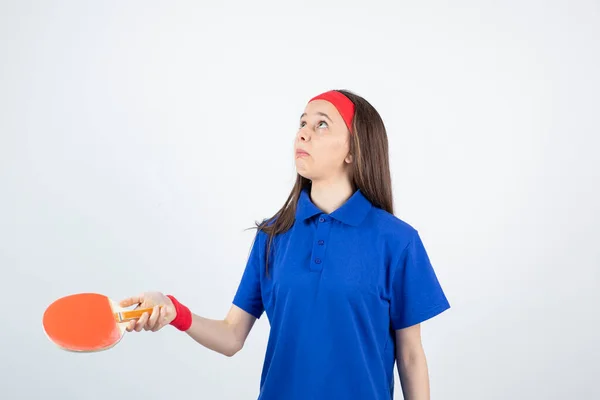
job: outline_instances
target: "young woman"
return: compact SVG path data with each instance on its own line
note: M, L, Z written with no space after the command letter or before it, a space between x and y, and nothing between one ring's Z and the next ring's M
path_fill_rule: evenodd
M296 183L283 207L272 217L257 225L257 232L245 270L228 314L221 320L208 319L194 314L173 296L152 292L124 300L121 306L155 307L152 313L130 323L128 331L156 331L169 324L185 332L201 345L229 357L240 351L255 321L266 312L271 328L261 379L259 400L392 399L394 390L394 362L398 368L404 398L412 400L429 399L428 368L421 341L420 323L439 314L450 307L436 276L418 232L411 226L394 216L386 130L379 114L365 99L349 91L337 90L324 93L310 100L302 114L294 145L297 174Z

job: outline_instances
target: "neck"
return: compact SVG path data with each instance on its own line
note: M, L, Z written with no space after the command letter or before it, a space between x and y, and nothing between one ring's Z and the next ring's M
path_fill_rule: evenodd
M341 180L327 181L313 181L311 187L310 196L313 203L325 213L330 214L342 205L352 196L353 192L352 185L348 179L339 179Z

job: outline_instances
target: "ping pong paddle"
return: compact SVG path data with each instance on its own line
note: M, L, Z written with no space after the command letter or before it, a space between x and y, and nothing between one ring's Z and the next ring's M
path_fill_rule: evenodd
M61 349L76 352L95 352L109 349L116 345L122 338L126 331L127 322L134 319L139 319L145 312L151 315L153 308L142 308L131 310L127 310L121 307L115 302L106 296L98 293L80 293L59 298L47 307L43 316L43 328L49 339Z

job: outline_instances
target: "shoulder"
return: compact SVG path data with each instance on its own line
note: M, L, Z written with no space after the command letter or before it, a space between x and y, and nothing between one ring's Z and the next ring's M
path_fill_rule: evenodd
M418 230L408 222L382 209L374 207L371 212L370 221L370 226L377 231L379 237L395 249L404 248L418 237Z
M274 226L277 221L278 217L277 215L276 215L269 218L265 218L259 221L256 221L255 224L254 229L256 229L256 236L258 237L262 237L267 236L270 231L274 229Z
M262 221L257 221L252 229L255 229L254 244L256 246L265 247L266 243L271 239L276 240L279 235L276 231L277 227L275 225L277 221L278 217L277 215L270 218L263 219Z

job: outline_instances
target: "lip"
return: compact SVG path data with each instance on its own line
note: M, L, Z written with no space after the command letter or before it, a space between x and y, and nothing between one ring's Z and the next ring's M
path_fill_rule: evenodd
M309 153L303 150L299 149L297 149L295 153L295 154L297 158L309 156Z

